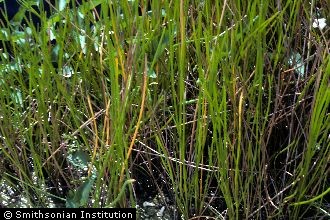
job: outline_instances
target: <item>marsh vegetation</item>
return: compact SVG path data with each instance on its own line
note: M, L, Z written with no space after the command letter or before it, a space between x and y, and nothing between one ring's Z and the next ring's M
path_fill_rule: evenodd
M20 0L18 9L11 17L2 6L0 69L0 206L6 207L144 207L155 206L155 215L164 219L201 219L208 217L215 219L292 219L330 217L330 204L329 163L330 155L329 78L330 74L329 35L329 7L326 0L314 1L295 0L281 1L260 0L246 1L225 1L191 0L164 1L130 0L50 1ZM10 1L0 1L4 7Z

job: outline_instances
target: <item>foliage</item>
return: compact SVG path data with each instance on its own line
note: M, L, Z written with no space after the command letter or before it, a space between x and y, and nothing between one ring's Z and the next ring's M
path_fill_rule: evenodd
M310 2L301 0L279 1L149 1L100 0L84 1L48 1L20 0L20 8L13 18L2 20L0 34L2 46L0 57L0 158L1 184L12 190L11 197L25 196L25 204L8 202L1 186L0 202L3 206L14 207L20 206L37 207L41 206L94 207L134 207L145 199L142 192L166 195L169 208L173 203L179 212L171 217L185 219L206 216L223 219L263 219L267 217L296 219L310 216L329 216L329 171L328 162L330 157L329 78L330 74L329 27L316 28L315 21L330 14L326 1Z

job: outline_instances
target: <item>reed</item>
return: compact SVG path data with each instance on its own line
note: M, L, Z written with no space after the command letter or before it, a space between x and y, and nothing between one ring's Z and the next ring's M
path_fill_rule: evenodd
M321 30L313 27L314 19L330 14L325 0L310 4L306 1L292 0L284 2L255 0L248 3L244 1L126 1L122 0L58 1L52 4L46 0L38 6L27 0L20 0L21 8L12 21L2 20L0 39L2 43L0 66L0 160L1 182L0 205L8 207L135 207L147 199L138 192L147 191L163 195L172 219L196 219L208 216L219 219L244 219L287 218L294 219L312 216L329 216L329 173L328 162L330 157L329 134L330 127L328 108L330 100L329 87L330 63L328 38L329 26ZM31 15L40 21L38 25L29 20Z

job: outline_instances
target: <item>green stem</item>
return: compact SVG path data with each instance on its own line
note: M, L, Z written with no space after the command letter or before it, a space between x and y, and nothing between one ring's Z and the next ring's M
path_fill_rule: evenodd
M107 206L106 207L106 208L110 208L114 206L117 202L118 203L123 196L127 185L136 181L133 179L129 179L125 181L118 195L114 201Z

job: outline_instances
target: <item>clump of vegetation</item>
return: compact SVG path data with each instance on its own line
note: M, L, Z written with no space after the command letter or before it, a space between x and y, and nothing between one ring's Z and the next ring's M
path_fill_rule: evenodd
M330 215L329 180L330 139L329 94L330 59L329 52L329 26L318 25L319 20L330 14L326 1L305 1L299 0L281 1L194 1L100 0L80 1L60 0L53 4L49 1L19 0L20 8L13 18L8 19L8 10L2 10L0 38L2 44L0 66L0 162L1 180L0 205L7 207L114 207L159 206L158 217L178 219L198 219L203 217L245 219L324 217Z

